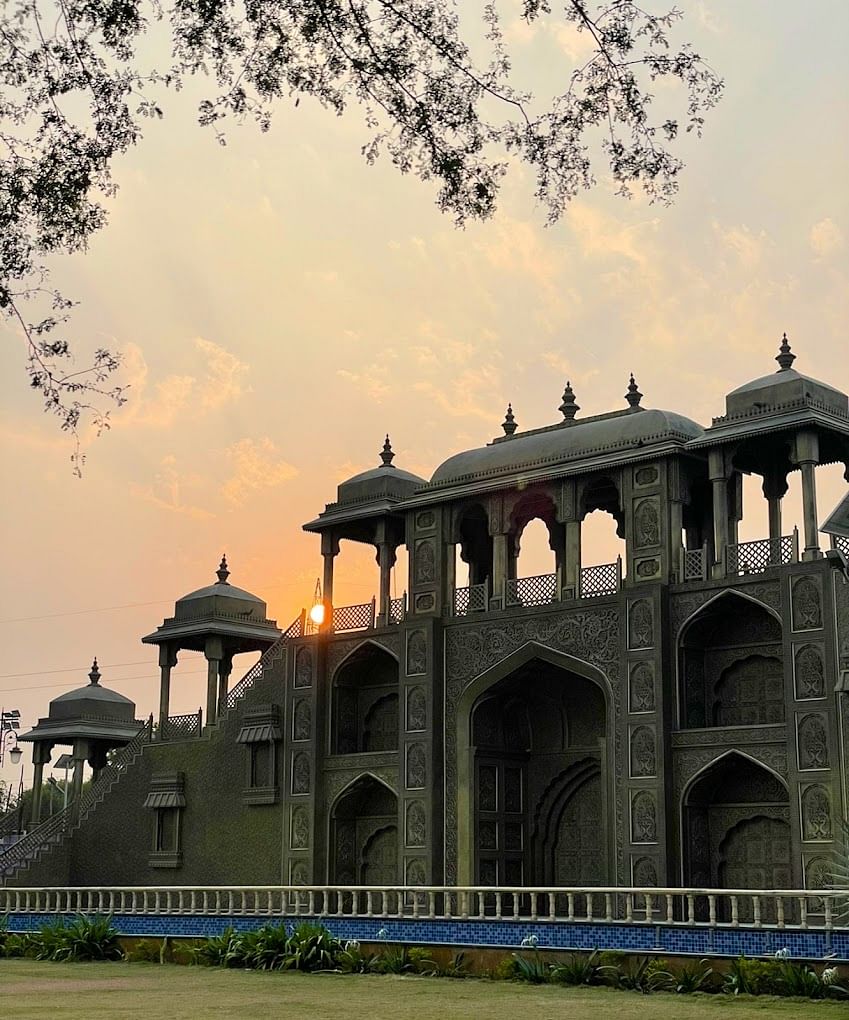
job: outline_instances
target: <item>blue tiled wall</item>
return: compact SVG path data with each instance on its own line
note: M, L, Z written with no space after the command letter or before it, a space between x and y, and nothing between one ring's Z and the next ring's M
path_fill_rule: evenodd
M739 928L693 928L656 925L590 924L555 922L354 918L319 918L336 937L361 941L515 948L529 935L536 935L540 949L589 950L593 949L719 956L747 956L772 955L779 949L788 948L792 957L800 959L831 958L849 962L849 929L830 933L789 928L782 930ZM220 934L229 925L241 930L254 929L266 923L296 923L304 918L255 916L177 915L117 915L112 919L121 934L152 936L204 936ZM55 915L9 914L9 931L27 931L55 919Z

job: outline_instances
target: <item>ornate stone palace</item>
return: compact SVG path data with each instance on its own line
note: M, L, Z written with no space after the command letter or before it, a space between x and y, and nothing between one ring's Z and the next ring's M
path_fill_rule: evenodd
M849 461L849 403L845 394L796 372L786 337L778 355L779 370L729 392L724 413L707 428L677 413L645 408L632 376L624 408L583 419L568 384L557 424L521 432L509 408L501 437L440 464L429 481L397 468L387 439L380 465L339 484L337 500L304 527L322 540L323 604L282 633L257 597L230 584L224 562L216 582L177 601L175 615L142 640L159 648L160 716L128 735L125 703L110 703L110 726L90 727L104 691L63 698L28 735L41 767L64 737L79 767L93 754L98 780L54 819L30 819L29 834L0 856L6 882L21 885L295 885L670 886L775 889L823 887L842 818L849 814L849 496L819 528L814 485L817 465ZM375 601L338 607L333 600L334 562L346 540L375 547L381 580ZM209 666L205 717L169 715L170 674L182 649L203 650ZM582 565L582 521L595 509L612 514L625 548L621 560L604 565ZM524 528L535 518L545 522L557 572L520 578L516 567ZM762 477L770 533L759 541L738 541L744 473ZM782 527L782 498L792 471L801 472L803 533ZM390 598L391 567L402 544L409 554L408 596ZM228 682L234 653L262 650L258 664L234 687ZM458 588L457 550L470 575Z

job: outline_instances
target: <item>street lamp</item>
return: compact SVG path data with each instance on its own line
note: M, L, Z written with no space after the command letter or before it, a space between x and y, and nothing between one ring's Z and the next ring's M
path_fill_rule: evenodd
M19 728L20 713L18 709L10 710L0 709L0 766L2 766L7 745L11 736L14 745L9 751L9 757L13 765L20 761L23 752L18 744L16 732Z

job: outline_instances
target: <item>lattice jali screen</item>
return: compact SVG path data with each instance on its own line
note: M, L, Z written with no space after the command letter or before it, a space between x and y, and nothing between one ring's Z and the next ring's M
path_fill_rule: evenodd
M488 598L486 583L455 589L454 596L454 615L462 616L475 612L482 612L486 610Z
M685 549L683 553L683 580L702 580L706 579L707 562L706 548L700 548L698 549Z
M838 536L834 535L832 538L833 547L839 551L849 559L849 536Z
M779 566L795 561L795 536L791 535L773 539L762 539L728 546L726 552L727 560L726 565L727 573L736 575L757 574L773 566Z
M201 711L193 713L173 716L169 716L165 724L164 731L160 733L159 739L166 741L197 738L201 736L202 730L202 720Z
M336 632L370 629L374 626L375 606L374 601L363 604L334 608L333 612L332 629Z
M580 572L580 597L585 598L614 594L619 590L620 572L621 568L619 561L615 562L582 568Z
M537 606L549 604L557 599L557 574L548 574L508 580L506 584L505 602L507 606Z
M389 600L389 622L399 624L404 620L406 613L406 594L401 597L396 599Z

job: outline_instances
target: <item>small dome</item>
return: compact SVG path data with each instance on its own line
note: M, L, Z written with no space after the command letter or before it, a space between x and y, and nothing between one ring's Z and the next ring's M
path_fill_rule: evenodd
M726 414L730 417L764 414L793 406L814 405L845 416L849 410L849 397L830 385L802 374L791 367L796 357L792 352L785 333L777 359L780 366L777 371L750 381L731 391L726 397Z
M227 611L247 613L254 617L264 619L266 612L266 604L264 600L253 594L229 583L228 578L230 574L225 556L223 555L217 573L218 581L191 592L178 599L175 605L175 617L180 618L195 615L201 611L210 610L212 605ZM238 608L219 600L232 600L240 604ZM204 600L215 599L215 603L203 605Z
M135 716L135 703L124 695L100 685L100 671L95 657L92 667L89 684L58 696L49 703L48 720L65 720L87 716L95 716L99 718L132 721Z
M392 462L395 456L387 434L381 454L382 464L376 467L360 473L339 484L337 491L337 503L360 502L383 497L402 499L412 494L414 490L427 483L425 479L395 467Z

